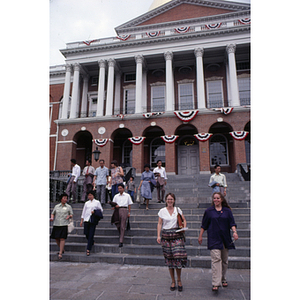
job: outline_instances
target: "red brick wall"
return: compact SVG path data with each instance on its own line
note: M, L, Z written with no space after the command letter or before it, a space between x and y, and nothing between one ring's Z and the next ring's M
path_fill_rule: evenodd
M221 14L233 12L231 10L227 10L218 8L214 8L196 5L186 4L182 4L178 6L149 20L139 24L139 26L153 24L173 21L180 20L196 18L207 16L208 16Z

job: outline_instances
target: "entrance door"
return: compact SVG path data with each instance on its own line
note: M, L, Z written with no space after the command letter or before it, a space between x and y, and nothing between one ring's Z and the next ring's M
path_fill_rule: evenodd
M199 147L197 143L196 144L186 143L184 139L179 145L178 148L178 174L181 175L190 175L199 174Z

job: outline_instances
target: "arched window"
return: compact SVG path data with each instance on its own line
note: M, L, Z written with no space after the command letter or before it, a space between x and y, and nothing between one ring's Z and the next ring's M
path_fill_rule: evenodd
M210 162L211 166L213 166L217 164L222 165L228 165L228 149L227 140L224 136L220 134L216 134L215 136L214 134L210 140Z
M151 167L156 167L157 165L157 160L161 160L162 161L162 165L165 166L165 142L159 137L156 138L152 140L150 147L150 155Z

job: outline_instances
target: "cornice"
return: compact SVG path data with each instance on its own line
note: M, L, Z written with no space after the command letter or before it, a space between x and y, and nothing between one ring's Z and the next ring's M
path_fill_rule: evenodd
M80 53L90 53L121 48L128 48L137 46L155 44L159 43L170 42L178 40L194 39L213 36L220 35L225 35L236 34L244 32L250 32L251 25L242 25L244 26L229 27L229 28L225 27L217 29L212 30L208 30L193 32L182 34L160 36L154 39L142 39L126 41L122 43L117 42L108 44L92 46L85 48L78 48L64 49L60 50L63 55L67 58L69 56Z
M137 26L142 23L147 21L167 11L177 6L185 3L188 4L192 4L202 6L217 8L227 9L239 11L243 10L250 11L250 4L239 3L235 2L223 1L218 1L212 0L214 1L191 0L174 0L161 6L157 7L157 8L135 18L115 28L115 30L118 34L122 32L120 31L125 28L128 29L128 27Z

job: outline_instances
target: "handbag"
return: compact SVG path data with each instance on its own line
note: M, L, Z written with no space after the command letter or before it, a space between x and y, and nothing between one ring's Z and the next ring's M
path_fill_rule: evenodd
M68 233L71 233L74 229L75 228L74 223L72 219L69 219L68 229Z
M140 190L138 190L136 198L136 202L138 203L142 202L140 200Z
M183 224L183 222L184 224L183 219L180 213L179 212L177 207L176 206L177 212L177 218L178 224L178 228L180 228L180 229L184 227Z

